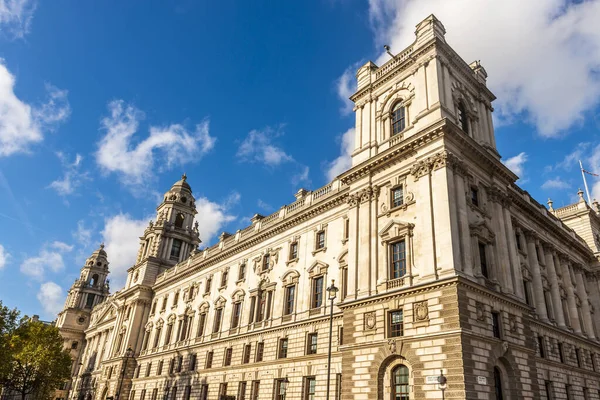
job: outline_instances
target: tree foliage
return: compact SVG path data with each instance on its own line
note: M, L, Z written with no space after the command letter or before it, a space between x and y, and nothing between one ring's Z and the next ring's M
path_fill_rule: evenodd
M63 349L63 340L56 327L37 321L23 319L18 322L18 312L14 310L8 310L0 304L0 363L3 365L0 370L0 385L6 390L20 394L23 400L27 396L36 399L47 399L53 391L69 378L72 359L67 351Z

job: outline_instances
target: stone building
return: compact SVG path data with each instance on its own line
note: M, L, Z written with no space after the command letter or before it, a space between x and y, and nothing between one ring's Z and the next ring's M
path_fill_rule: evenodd
M213 400L224 394L247 400L286 399L324 399L329 371L331 399L600 399L600 283L599 279L600 231L600 206L583 201L560 209L545 208L514 183L518 177L503 165L495 145L492 115L494 95L486 88L486 71L478 61L468 64L446 43L444 26L433 15L417 24L415 41L380 67L370 62L358 69L355 95L356 135L351 168L317 191L298 190L294 201L268 216L255 215L250 226L234 233L222 233L217 244L201 250L192 191L185 176L168 191L142 236L136 262L128 271L126 287L109 296L99 288L106 277L106 256L102 249L95 253L69 294L66 310L58 317L68 343L78 342L70 399ZM328 366L329 303L327 289L333 279L339 291L333 303L332 358Z

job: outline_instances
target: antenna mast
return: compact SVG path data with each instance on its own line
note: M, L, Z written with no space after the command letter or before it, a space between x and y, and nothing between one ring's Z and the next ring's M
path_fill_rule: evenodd
M588 187L585 175L585 171L582 165L582 163L580 159L579 161L580 167L584 184L585 189L588 201L588 205L590 205L592 204Z

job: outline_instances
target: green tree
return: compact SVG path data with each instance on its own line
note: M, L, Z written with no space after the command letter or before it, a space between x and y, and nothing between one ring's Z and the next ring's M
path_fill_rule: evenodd
M37 321L28 320L19 325L8 338L10 356L9 361L9 370L1 382L5 389L20 394L23 400L28 396L38 399L48 399L52 391L56 389L70 377L70 371L72 360L67 350L63 350L63 340L56 327Z
M15 309L12 310L3 305L2 301L0 301L0 386L8 375L11 369L12 348L11 346L10 339L19 325L19 317L20 313Z

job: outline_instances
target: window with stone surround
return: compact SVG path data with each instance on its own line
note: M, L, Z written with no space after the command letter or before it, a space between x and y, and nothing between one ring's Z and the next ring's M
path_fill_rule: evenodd
M158 394L158 388L154 388L152 391L151 400L157 400Z
M232 353L233 349L230 347L225 349L224 360L224 366L229 366L231 365L232 357Z
M469 122L465 104L463 100L458 101L457 112L457 116L458 124L463 131L467 134L470 134L469 129Z
M145 376L147 377L151 376L150 375L152 364L152 362L148 362L146 367Z
M226 382L219 384L219 398L221 398L221 396L225 396L227 395L228 383Z
M246 275L246 265L247 264L243 263L239 265L238 272L238 280L242 280L245 279Z
M279 339L278 350L278 358L280 359L287 358L288 352L288 338L281 338Z
M306 353L308 355L316 354L317 352L318 334L315 332L307 334L307 338Z
M544 342L544 337L542 336L538 336L537 339L539 354L541 358L545 358L546 356L546 354Z
M289 259L290 261L297 260L298 258L298 243L299 242L295 241L290 244L289 255Z
M498 367L494 367L493 375L494 377L494 385L495 399L498 400L502 400L504 399L502 379L502 374L499 368Z
M171 400L176 400L177 398L177 386L174 385L172 388L171 393Z
M252 380L251 399L252 400L258 400L259 398L260 385L260 381L258 380L254 380L253 382Z
M199 314L199 320L198 324L197 337L199 337L203 335L204 333L206 320L206 316L207 316L206 312L203 312Z
M471 194L470 201L471 199L471 204L477 207L481 206L480 205L479 195L479 191L477 186L471 186L470 191L470 196Z
M404 130L406 126L406 110L402 102L398 102L392 107L391 114L391 123L392 127L391 131L393 136L400 134Z
M325 247L325 231L323 230L321 230L316 233L316 238L315 249L317 250L326 248Z
M548 381L545 381L545 384L546 400L553 400L554 398L552 386L552 382Z
M274 400L285 400L286 394L286 387L284 381L284 379L276 379L274 388L275 386Z
M238 391L237 400L245 400L246 398L246 392L247 382L245 381L240 381L238 385Z
M391 197L390 202L391 204L391 208L401 207L404 203L403 187L404 186L400 185L395 187L390 190Z
M227 286L228 274L228 269L226 269L222 271L221 276L221 283L220 287L223 288Z
M491 314L492 318L492 329L493 337L500 339L501 337L501 322L500 313L493 310Z
M212 282L212 276L209 276L206 281L205 292L205 294L209 294L211 290Z
M160 376L162 373L164 362L165 361L161 360L158 362L157 371L157 376Z
M219 332L221 328L222 316L223 312L223 308L217 308L215 311L215 317L214 321L213 330L212 332L215 333Z
M283 315L290 315L294 312L295 298L296 289L296 285L290 285L285 287L285 298Z
M239 302L234 302L232 306L232 311L231 328L237 328L239 325L241 315L242 303L238 301Z
M268 252L263 256L262 263L262 271L268 271L270 266L270 255Z
M403 336L403 330L404 326L403 321L403 310L402 309L398 310L388 311L388 337L398 337Z
M409 391L410 393L409 384L409 369L404 365L398 365L392 370L391 377L392 400L409 400Z
M189 355L189 371L195 371L196 369L197 358L197 354L195 353Z
M179 239L173 239L171 247L170 256L170 260L178 261L179 259L180 254L182 246L182 241Z
M178 213L175 218L175 227L180 228L182 229L185 218L183 214L182 213Z
M390 264L389 279L398 279L406 275L406 242L404 239L390 244L390 258L391 256Z
M244 347L242 358L242 362L243 364L247 364L250 362L251 348L251 344L245 344Z
M311 292L311 308L318 308L323 305L324 287L324 276L319 276L312 279Z
M558 347L559 359L561 363L564 363L564 353L563 344L560 342L557 343Z
M258 342L256 348L255 362L261 362L263 361L264 353L264 342Z
M183 400L190 400L191 392L191 385L186 385L184 389L184 391Z
M478 246L479 251L480 267L480 271L482 276L489 279L489 269L487 255L487 247L485 243L479 241Z
M212 367L214 352L212 351L207 352L207 353L205 365L205 369L209 369L212 368Z
M166 296L165 295L162 299L161 310L161 312L164 312L166 310L168 297Z
M209 389L209 385L205 383L200 385L200 394L199 399L202 400L207 400L208 398Z

